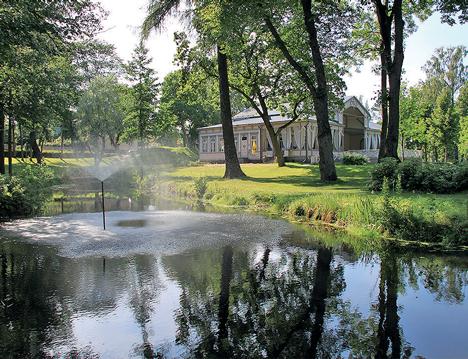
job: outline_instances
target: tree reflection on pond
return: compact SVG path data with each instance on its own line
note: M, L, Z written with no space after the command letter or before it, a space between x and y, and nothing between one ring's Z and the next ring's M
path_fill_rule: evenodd
M428 353L416 344L421 339L409 323L409 310L401 303L415 303L412 294L429 297L429 310L439 310L441 330L448 330L452 323L450 318L443 318L444 312L466 314L465 290L468 282L466 258L404 253L400 253L388 248L377 254L362 256L346 250L318 245L313 242L291 245L286 242L274 245L256 243L194 249L181 253L159 257L154 255L134 255L123 258L88 258L72 259L60 257L52 247L16 242L0 242L0 357L114 357L115 353L146 358L165 357L201 357L364 358L397 358ZM374 271L376 275L361 289L370 295L369 301L360 301L349 294L357 274L364 276ZM444 347L448 338L438 338Z

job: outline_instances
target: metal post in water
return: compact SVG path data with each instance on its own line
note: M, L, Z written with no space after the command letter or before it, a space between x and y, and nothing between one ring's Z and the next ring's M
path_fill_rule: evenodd
M103 225L103 229L106 230L105 213L105 208L104 191L104 181L101 181L101 185L102 199L102 207Z

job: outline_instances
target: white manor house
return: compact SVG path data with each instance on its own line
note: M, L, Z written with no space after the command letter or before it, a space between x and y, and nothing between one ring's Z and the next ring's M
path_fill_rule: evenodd
M342 159L343 153L350 152L362 153L371 159L377 159L380 142L380 125L372 122L370 114L355 96L345 98L343 110L335 113L335 118L330 123L334 148L335 159ZM254 109L246 109L233 117L233 127L238 157L241 162L261 162L273 159L273 152L271 142L262 119ZM280 143L286 160L293 161L303 161L307 159L313 162L318 162L317 123L315 117L307 119L299 119L280 132ZM222 124L198 128L199 136L199 160L205 162L224 162L224 145L222 131ZM290 121L277 111L270 111L270 115L272 124L276 131L278 127Z

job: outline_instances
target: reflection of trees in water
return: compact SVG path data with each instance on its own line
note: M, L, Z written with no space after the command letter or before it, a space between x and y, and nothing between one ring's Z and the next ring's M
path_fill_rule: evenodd
M399 322L398 294L403 292L410 281L410 269L425 285L428 277L440 277L440 273L452 273L437 286L447 298L458 298L465 284L466 272L460 267L443 265L432 267L428 272L428 263L421 257L413 257L410 267L407 259L390 252L382 254L377 296L369 314L365 316L340 296L344 289L343 266L332 260L332 252L324 247L313 251L294 249L273 254L269 248L257 254L255 262L248 251L236 250L231 254L226 247L222 252L186 257L165 258L164 263L181 285L182 291L177 319L179 327L177 341L196 357L300 357L335 358L346 353L354 357L396 358L410 356L413 349L405 340ZM434 291L435 286L429 286L428 291Z
M419 290L422 286L435 295L435 300L451 303L462 303L465 298L464 288L468 285L468 265L465 257L442 257L434 255L427 255L423 256L405 256L401 259L405 277L407 277L408 285L415 290Z
M49 253L45 254L37 253L33 255L19 246L14 252L3 247L0 253L1 270L0 299L0 357L8 356L15 357L33 357L43 355L47 352L47 348L54 339L61 338L67 338L72 332L66 305L54 294L58 285L56 271L60 260Z
M16 242L0 244L0 357L28 358L33 357L46 357L52 351L56 352L56 347L66 348L67 353L61 351L60 355L67 357L78 357L95 358L92 347L75 347L72 319L75 313L85 316L93 317L97 314L102 316L115 310L119 298L126 296L127 291L134 295L131 299L134 306L136 321L140 323L147 323L151 314L151 305L159 291L156 285L157 275L153 256L142 256L135 259L131 264L125 259L106 259L105 271L102 258L90 258L77 260L58 257L53 249L43 246L37 246ZM144 343L150 341L142 332ZM133 280L134 287L129 290L128 285Z
M399 277L400 275L396 258L392 256L382 256L381 258L378 303L378 310L379 318L377 334L378 342L376 348L376 353L375 357L378 359L383 358L400 358L402 351L402 343L399 322L397 299L398 295ZM409 347L407 350L411 354Z
M185 345L196 356L216 356L221 357L236 356L261 357L314 356L318 353L326 353L330 348L323 348L322 336L328 303L334 306L334 301L326 298L331 296L336 297L343 289L342 266L332 266L332 255L330 250L323 248L317 251L315 257L311 252L297 251L282 254L280 259L270 260L270 249L265 249L258 264L249 267L248 253L244 252L234 252L227 246L223 251L218 266L219 270L214 270L220 281L220 286L203 291L190 287L190 282L185 279L180 281L188 285L183 287L180 302L181 306L178 316L179 331L178 342ZM171 259L170 263L177 266L179 261Z
M128 270L129 274L129 294L130 300L129 304L133 311L135 319L140 328L142 336L142 344L134 346L134 353L142 355L146 358L154 358L158 357L157 351L153 347L149 339L149 335L147 325L150 321L153 310L153 306L155 299L159 296L161 289L161 281L159 277L158 263L153 256L135 256L129 264Z

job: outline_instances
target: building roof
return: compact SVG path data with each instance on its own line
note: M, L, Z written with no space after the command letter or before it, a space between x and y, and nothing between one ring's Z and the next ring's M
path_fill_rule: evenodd
M369 128L373 130L381 130L381 125L377 123L369 121Z
M259 125L263 124L263 120L253 108L248 108L233 116L233 126L242 125ZM289 120L289 118L282 116L279 112L275 110L271 110L269 113L272 123L279 122L285 122ZM223 126L221 124L212 125L200 128L199 129L219 128Z
M263 125L263 120L258 114L256 110L252 108L247 108L232 117L233 124L234 126L243 125ZM272 123L279 122L285 122L289 121L289 118L283 115L277 110L271 110L268 112ZM369 117L371 116L365 107L364 107L356 96L346 96L344 100L345 105L349 100L355 99L360 105L360 110L364 110ZM369 121L369 128L373 130L379 130L382 128L379 124ZM199 128L197 130L207 129L211 129L220 128L223 126L220 124L213 125ZM330 121L338 124L337 120L331 119ZM315 120L315 117L313 117L308 120Z

